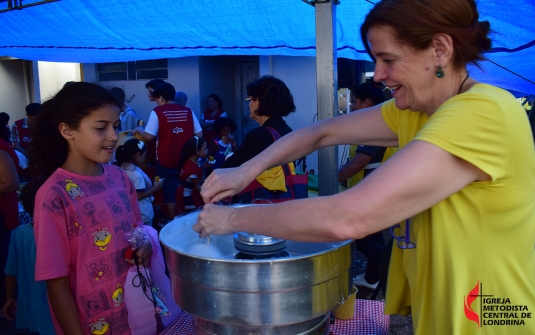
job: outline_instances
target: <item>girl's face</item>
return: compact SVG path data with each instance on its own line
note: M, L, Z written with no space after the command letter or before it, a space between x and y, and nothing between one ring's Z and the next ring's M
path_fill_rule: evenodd
M138 152L135 156L135 161L138 166L144 163L146 159L146 157L147 151L143 152L144 153Z
M221 138L226 137L231 134L232 130L231 132L231 127L229 126L224 126L220 131L220 136Z
M204 142L201 148L202 149L196 150L196 153L199 157L204 158L208 155L207 143L205 142Z
M60 124L60 132L67 141L69 146L68 160L75 173L84 174L83 171L90 171L102 163L108 163L112 158L118 138L119 115L120 113L118 106L106 105L91 112L88 116L81 120L79 127L76 129L71 129L64 123Z

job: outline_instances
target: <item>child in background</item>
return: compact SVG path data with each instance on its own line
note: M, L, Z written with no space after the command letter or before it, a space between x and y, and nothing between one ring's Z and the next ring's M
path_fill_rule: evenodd
M237 145L233 136L232 137L232 133L236 130L237 126L235 122L232 118L224 117L220 117L214 121L213 126L213 130L217 133L217 137L211 141L209 150L210 154L216 161L211 165L212 170L221 167L227 157L231 155L235 150Z
M134 95L127 100L125 93L123 89L118 87L112 87L109 91L115 99L120 108L120 121L119 130L121 131L132 130L138 127L139 119L136 112L130 107L126 105L126 102L130 103L133 99L135 95Z
M140 209L142 219L145 225L149 225L152 226L152 222L154 215L154 210L152 204L153 198L152 194L162 188L163 180L154 183L154 185L147 175L138 166L145 161L147 148L144 142L134 138L128 140L122 145L118 147L116 153L117 165L121 167L124 170L135 187Z
M203 206L204 203L200 194L201 188L201 181L203 178L203 172L201 168L198 164L199 158L206 158L208 153L206 141L201 137L194 136L187 141L182 149L179 164L179 178L181 187L183 187L183 202L185 211L188 212L192 211Z
M4 315L10 320L16 317L16 329L29 329L30 332L36 332L42 335L54 335L55 333L49 309L46 288L46 282L34 281L36 257L36 247L35 243L33 221L28 224L23 224L17 227L12 233L9 248L9 252L5 270L6 282L7 299L3 309ZM34 207L34 192L31 191L32 184L28 183L23 188L20 197L25 211L31 217Z
M34 220L36 247L35 279L46 282L54 326L57 334L79 335L108 334L118 335L131 334L123 294L126 275L134 260L125 258L124 254L128 249L133 250L126 237L126 233L143 224L137 203L136 190L122 169L105 163L111 160L118 137L119 107L111 94L99 85L83 82L76 82L62 88L54 97L43 104L43 113L37 118L30 146L30 171L39 188L35 200ZM152 257L152 246L148 244L138 249L133 256L141 264L146 264Z

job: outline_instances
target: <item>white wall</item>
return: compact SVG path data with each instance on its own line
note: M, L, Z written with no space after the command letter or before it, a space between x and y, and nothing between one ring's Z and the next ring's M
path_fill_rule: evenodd
M27 104L31 102L28 98L27 89L25 81L24 61L17 59L10 60L0 60L0 81L2 84L0 92L0 99L1 103L0 108L0 112L5 112L10 115L10 119L9 123L11 124L15 121L25 117L25 108Z
M200 118L200 110L203 110L205 103L201 104L202 99L199 94L199 57L186 57L178 58L168 59L168 79L165 80L172 84L177 91L184 91L188 96L187 107L191 108ZM96 68L96 64L84 64L83 69L84 77L84 81L97 83L107 88L115 87L116 86L122 88L125 92L127 99L134 95L134 98L128 105L133 108L141 119L147 121L151 111L157 105L153 102L149 101L145 85L150 79L121 81L110 81L98 82Z
M79 63L59 63L38 61L39 84L38 82L41 100L41 101L45 101L53 97L64 85L68 81L81 81L81 68Z

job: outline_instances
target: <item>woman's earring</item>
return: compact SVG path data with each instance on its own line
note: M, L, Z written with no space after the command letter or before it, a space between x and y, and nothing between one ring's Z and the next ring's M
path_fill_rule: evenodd
M438 78L442 78L444 75L444 73L442 69L441 65L438 65L436 71L436 75Z

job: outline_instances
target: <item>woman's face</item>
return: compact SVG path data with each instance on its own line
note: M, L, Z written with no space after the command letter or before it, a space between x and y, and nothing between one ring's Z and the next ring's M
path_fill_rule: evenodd
M252 99L249 102L250 118L257 120L258 115L256 113L257 108L258 110L259 104L259 100L256 98L250 97L248 97Z
M219 105L214 99L210 97L207 101L207 105L209 110L219 109Z
M376 59L376 64L374 77L374 81L381 82L390 89L395 100L396 106L400 109L410 109L414 111L425 111L427 106L433 101L433 92L432 85L436 78L435 73L436 65L431 48L422 51L418 51L411 47L402 45L395 40L393 28L386 26L379 26L371 28L367 35L371 51Z

